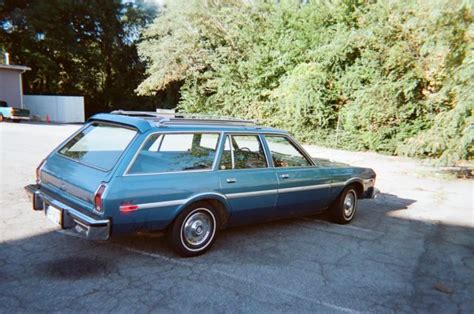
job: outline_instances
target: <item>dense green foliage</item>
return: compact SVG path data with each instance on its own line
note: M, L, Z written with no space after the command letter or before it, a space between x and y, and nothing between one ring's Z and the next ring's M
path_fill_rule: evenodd
M370 3L366 1L313 1L303 6L299 1L251 2L228 0L224 1L173 1L144 32L138 51L148 63L147 78L138 88L139 94L150 95L165 89L171 84L182 83L179 109L183 111L212 113L260 119L263 123L287 129L305 142L361 150L366 149L396 154L433 158L446 164L473 159L474 65L474 33L472 9L469 4L453 1L403 1Z
M85 96L86 109L89 113L117 108L130 108L151 100L149 97L137 97L133 90L144 78L145 65L138 58L136 44L141 28L154 17L156 11L139 1L125 3L119 0L81 1L69 0L0 0L0 50L10 52L12 63L29 66L32 70L24 73L25 93L36 94L60 94Z

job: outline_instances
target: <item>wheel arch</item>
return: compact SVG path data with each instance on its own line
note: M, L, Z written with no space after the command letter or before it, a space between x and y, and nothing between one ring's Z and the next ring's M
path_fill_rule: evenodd
M230 215L230 207L227 201L227 198L222 194L213 192L211 193L204 193L195 195L186 200L186 202L181 205L177 211L175 219L185 208L197 202L207 202L218 211L220 223L221 228L226 226L228 222Z
M352 178L347 181L346 182L344 188L345 189L351 186L353 186L356 191L357 195L358 199L359 198L363 195L364 191L364 185L362 179L358 178Z

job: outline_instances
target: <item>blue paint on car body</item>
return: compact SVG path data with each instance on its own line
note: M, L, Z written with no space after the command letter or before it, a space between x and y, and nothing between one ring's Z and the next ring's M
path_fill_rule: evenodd
M210 201L220 206L226 227L313 213L327 209L337 198L346 186L354 183L359 191L359 197L372 197L374 193L375 174L372 169L356 167L320 159L312 159L304 150L286 131L265 127L220 123L161 123L153 119L115 114L99 114L90 118L87 123L49 155L39 171L38 184L27 187L30 194L38 196L39 202L47 202L52 198L72 210L63 220L63 227L84 223L84 215L95 221L108 221L107 228L100 224L102 239L106 239L112 234L121 234L144 230L165 230L183 210L195 202ZM167 135L172 140L174 134L180 134L183 140L189 140L189 149L164 150L160 155L160 148ZM105 187L99 210L96 203L97 189L102 183ZM152 163L167 157L170 158L159 167ZM129 211L120 211L121 206L132 206ZM238 147L237 140L245 145L254 147ZM171 141L170 147L182 145ZM226 151L226 145L233 147ZM38 210L44 207L36 205Z

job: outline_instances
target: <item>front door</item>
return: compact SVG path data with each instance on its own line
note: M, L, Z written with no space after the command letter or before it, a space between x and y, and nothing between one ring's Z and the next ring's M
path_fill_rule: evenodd
M232 209L230 220L231 225L251 223L272 218L277 198L278 181L275 173L273 169L269 167L269 163L264 151L260 136L255 134L228 134L225 139L225 143L218 168L218 174L223 194L225 194Z
M276 207L276 211L280 216L302 215L316 212L327 207L331 199L330 196L331 186L330 173L328 169L317 167L291 139L285 136L277 135L266 135L265 138L272 157L272 159L279 184L279 194Z

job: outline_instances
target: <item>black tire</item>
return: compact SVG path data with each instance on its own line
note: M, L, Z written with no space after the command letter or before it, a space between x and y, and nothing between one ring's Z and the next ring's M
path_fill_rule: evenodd
M13 119L11 120L15 123L19 123L22 121L19 119Z
M219 216L216 209L214 209L208 202L198 202L189 206L178 215L168 232L168 239L173 250L180 255L184 257L191 257L200 255L206 252L212 245L219 231Z
M347 186L342 192L338 198L331 207L330 210L331 217L334 222L340 224L346 224L351 222L354 217L357 210L358 198L356 189L352 186Z

